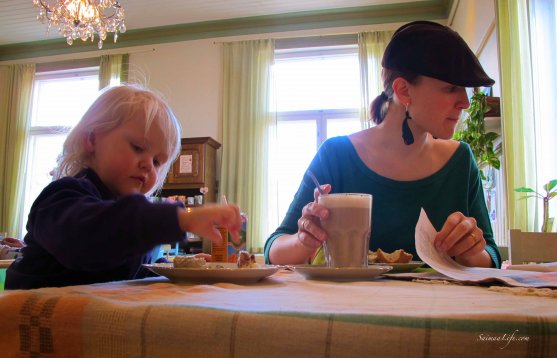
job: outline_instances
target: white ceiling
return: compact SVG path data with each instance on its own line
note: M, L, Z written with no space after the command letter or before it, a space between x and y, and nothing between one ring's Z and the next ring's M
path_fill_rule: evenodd
M423 1L428 0L120 0L126 14L126 28L131 30L168 25L181 24L246 17L281 14L304 11L310 11L332 9ZM57 29L52 29L50 34L46 35L46 25L42 24L36 19L39 9L33 8L33 0L0 0L0 46L9 44L54 39L58 37ZM54 0L42 0L46 2L51 2Z

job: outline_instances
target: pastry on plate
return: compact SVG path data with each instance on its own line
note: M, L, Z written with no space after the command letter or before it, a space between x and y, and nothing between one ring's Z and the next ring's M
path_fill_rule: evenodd
M390 253L385 252L379 247L376 252L370 251L368 255L368 261L371 263L385 263L389 264L398 263L408 263L413 259L413 255L404 251L403 249L399 249L394 251Z
M255 260L255 255L251 254L251 256L247 251L241 250L238 255L237 264L238 268L257 268L258 266Z

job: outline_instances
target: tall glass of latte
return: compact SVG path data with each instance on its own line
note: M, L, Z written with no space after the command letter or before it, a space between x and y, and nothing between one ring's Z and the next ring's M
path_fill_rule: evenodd
M352 193L334 193L336 194L321 195L318 199L318 203L328 208L330 214L327 220L321 220L321 225L328 235L328 240L324 242L324 250L326 265L329 267L366 267L368 263L368 258L369 242L371 231L372 196L368 194Z

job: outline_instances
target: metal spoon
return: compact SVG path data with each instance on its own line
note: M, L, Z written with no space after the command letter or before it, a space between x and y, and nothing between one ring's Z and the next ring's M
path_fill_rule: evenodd
M320 195L326 195L326 194L321 187L317 179L313 173L309 170L307 170L307 173L310 177L314 183L317 188L318 191Z

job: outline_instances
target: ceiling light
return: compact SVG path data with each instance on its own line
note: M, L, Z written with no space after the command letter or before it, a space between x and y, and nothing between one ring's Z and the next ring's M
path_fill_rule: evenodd
M37 19L43 23L47 20L48 22L47 33L52 25L58 26L60 34L65 37L68 44L72 45L75 39L80 38L84 41L90 39L94 42L95 32L99 38L98 48L101 49L108 32L114 32L114 42L116 42L118 37L118 32L124 33L126 29L124 22L124 9L119 1L111 0L33 0L33 5L39 9L39 13Z

